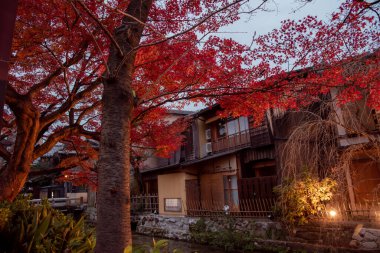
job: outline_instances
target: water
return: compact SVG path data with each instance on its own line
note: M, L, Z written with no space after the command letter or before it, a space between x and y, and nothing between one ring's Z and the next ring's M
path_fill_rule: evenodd
M168 253L173 251L173 249L178 249L182 251L180 252L187 253L227 253L224 250L205 245L201 245L193 243L172 240L168 240L169 242L169 249ZM151 236L147 236L138 234L134 234L133 237L133 243L136 245L148 244L152 245L152 241L153 237ZM237 253L242 251L235 251L231 252L231 251L228 253ZM259 253L264 251L255 251L255 253ZM155 238L156 241L162 238Z

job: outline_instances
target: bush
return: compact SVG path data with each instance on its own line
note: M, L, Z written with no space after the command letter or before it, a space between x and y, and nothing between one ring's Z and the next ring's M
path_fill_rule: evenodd
M217 231L209 231L205 222L203 218L200 219L194 224L190 227L191 236L193 241L197 243L204 244L208 244L223 249L227 252L235 251L239 249L245 251L243 252L256 250L253 237L248 234L250 233L244 233L235 231L233 224L235 223L233 217L226 217L227 228Z
M301 225L309 222L311 218L317 215L325 209L325 205L332 199L334 191L337 185L336 181L327 177L322 180L312 176L308 173L304 173L300 179L286 182L279 186L275 187L274 191L280 195L277 204L277 210L282 219L283 222L291 228L295 225Z
M128 246L128 247L124 249L124 253L160 253L162 252L169 253L169 241L167 240L161 240L155 241L153 238L153 244L151 245L147 244L134 246ZM182 251L177 249L172 250L174 251L170 251L173 253L182 253Z
M91 231L85 231L84 222L83 218L77 222L72 218L51 207L46 202L41 206L36 206L30 205L26 198L20 198L11 203L0 203L0 252L15 253L31 253L35 252L42 253L49 252L58 253L62 252L83 253L92 252L95 245L95 239Z

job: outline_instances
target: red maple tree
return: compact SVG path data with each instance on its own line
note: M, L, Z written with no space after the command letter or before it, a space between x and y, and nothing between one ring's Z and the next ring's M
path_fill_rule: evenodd
M0 175L0 200L14 198L22 187L29 173L32 162L49 151L59 142L73 143L71 149L78 150L78 155L66 158L63 165L69 167L87 158L89 153L83 138L101 140L100 159L97 166L99 179L98 203L97 252L119 252L131 239L129 220L129 170L132 145L156 148L166 152L176 149L181 140L180 132L186 127L183 123L174 124L169 132L163 117L168 106L179 108L190 102L210 104L218 102L225 109L224 113L236 116L254 114L259 120L267 109L275 107L285 109L306 105L333 87L340 87L342 102L359 98L358 89L367 89L370 96L369 105L379 108L379 1L372 2L347 0L326 24L311 16L299 21L284 21L280 29L255 39L255 47L251 48L230 39L222 39L215 35L219 28L238 20L240 7L245 4L245 12L253 13L264 8L267 1L259 1L255 7L242 0L195 0L155 1L151 0L109 1L68 1L20 0L12 56L10 86L6 93L6 125L1 134L0 155L3 159Z

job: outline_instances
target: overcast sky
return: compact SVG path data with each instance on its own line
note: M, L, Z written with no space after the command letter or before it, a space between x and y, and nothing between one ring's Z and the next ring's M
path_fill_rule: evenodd
M269 0L265 7L271 11L264 12L259 10L254 16L243 16L242 19L232 25L223 28L220 32L228 32L219 34L222 37L230 37L242 43L249 45L255 32L256 32L256 36L267 33L274 29L279 27L282 20L289 19L297 20L309 15L316 16L325 20L329 19L331 13L337 10L342 0L314 0L304 6L304 4L298 0ZM251 6L255 6L259 1L255 0L250 3Z

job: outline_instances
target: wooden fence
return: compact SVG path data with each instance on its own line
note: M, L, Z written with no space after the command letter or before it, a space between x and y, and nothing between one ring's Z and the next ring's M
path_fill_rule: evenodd
M208 200L203 201L193 200L187 200L184 204L184 209L186 210L187 216L194 217L215 217L229 215L234 217L265 218L273 214L273 210L276 202L276 198L252 198L240 200L238 204L229 204L226 211L226 205L224 202ZM325 209L321 211L313 217L314 220L318 221L366 221L370 222L375 221L380 222L380 201L374 201L370 203L357 203L354 207L344 202L334 203L330 203ZM159 207L158 194L151 194L149 195L140 195L131 197L131 211L135 213L158 213Z
M131 212L138 213L158 213L159 207L158 195L156 194L150 194L148 195L141 195L131 196Z
M222 202L212 201L196 201L188 200L186 204L187 210L187 215L195 217L202 217L219 216L228 215L236 217L247 217L266 218L270 215L272 215L273 209L275 202L275 198L257 198L251 199L239 200L239 204L234 204L226 205Z

